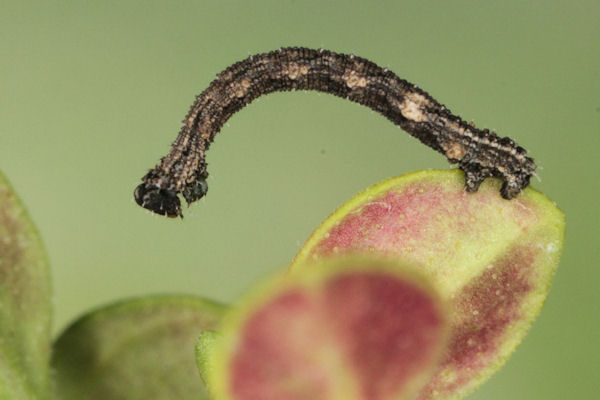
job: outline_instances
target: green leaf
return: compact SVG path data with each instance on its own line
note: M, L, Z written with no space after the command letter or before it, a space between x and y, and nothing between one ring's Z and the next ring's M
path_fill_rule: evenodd
M421 393L419 400L442 400L463 398L500 368L521 341L540 311L548 292L564 242L564 215L548 197L529 187L510 202L499 196L500 179L487 179L476 193L465 193L463 172L456 170L430 170L412 173L377 184L354 197L328 218L315 231L297 255L292 271L310 267L309 262L334 254L355 253L379 253L410 260L422 266L422 271L437 284L443 297L451 303L452 312L450 345L440 367L429 384Z
M318 268L307 268L294 275L279 276L258 287L226 315L220 330L222 337L203 336L204 346L199 350L209 352L202 356L201 366L207 372L210 392L219 400L248 400L271 399L302 400L398 400L411 399L430 376L438 362L445 342L446 310L431 283L415 272L413 265L392 260L375 258L349 258L324 260Z
M69 327L56 341L51 365L56 372L56 393L60 399L112 400L161 399L209 399L196 367L194 356L194 345L199 333L215 326L224 310L224 306L192 296L154 296L120 302L87 314Z
M48 363L50 351L51 298L50 272L46 256L39 235L21 203L5 178L0 173L0 399L12 399L47 398L49 391L49 374Z

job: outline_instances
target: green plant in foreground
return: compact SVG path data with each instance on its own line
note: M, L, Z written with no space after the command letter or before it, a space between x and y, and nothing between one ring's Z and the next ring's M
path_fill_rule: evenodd
M367 189L336 211L315 231L295 259L289 272L255 287L248 296L231 308L191 296L155 296L125 301L88 313L65 330L52 344L50 336L50 297L49 270L39 237L7 182L0 176L0 399L291 399L461 399L496 371L520 342L543 304L563 245L564 216L548 198L530 188L510 202L498 196L499 181L488 179L474 195L463 192L464 178L459 171L423 171L396 178Z

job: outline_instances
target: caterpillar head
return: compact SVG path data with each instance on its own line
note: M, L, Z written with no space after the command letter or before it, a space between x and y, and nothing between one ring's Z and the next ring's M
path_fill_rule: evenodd
M157 214L172 217L182 217L180 200L177 195L177 193L171 190L163 189L157 187L153 185L149 185L142 183L135 188L134 197L137 204Z

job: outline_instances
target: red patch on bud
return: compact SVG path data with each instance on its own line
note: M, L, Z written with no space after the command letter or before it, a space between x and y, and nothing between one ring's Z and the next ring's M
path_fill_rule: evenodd
M444 247L445 238L459 233L472 238L485 230L484 224L473 225L469 222L482 208L487 206L484 202L466 201L462 198L470 195L463 191L451 191L439 183L425 183L417 182L406 186L399 192L392 189L369 202L346 214L310 252L309 259L313 255L323 256L347 251L380 252L398 254L409 254L419 250L416 245L427 241L429 250L435 248L440 256L449 250ZM440 221L447 220L455 221L452 231L445 229L437 229ZM435 247L436 243L440 243L440 248ZM457 214L462 217L457 220Z
M331 278L318 287L305 287L289 289L259 307L244 323L240 338L229 367L231 376L230 390L235 400L307 400L339 398L340 393L356 393L356 399L373 400L397 399L400 393L413 395L416 388L413 378L420 382L439 356L440 347L443 342L445 321L436 299L426 290L412 281L374 269L373 271L345 273Z
M358 209L346 215L340 224L331 229L328 237L323 238L316 247L312 250L311 254L328 255L350 249L354 251L361 250L368 250L373 247L380 251L391 249L397 251L404 248L409 239L413 240L418 239L421 234L423 226L428 218L427 214L414 214L415 202L420 201L415 190L411 193L403 192L404 193L389 192L384 196L362 206ZM400 219L399 216L406 216Z
M375 400L392 398L394 394L402 391L410 378L425 369L435 355L435 351L440 340L442 323L438 309L427 294L409 282L396 280L384 275L362 274L341 277L330 283L326 291L326 309L337 336L337 340L348 360L359 382L363 398Z
M319 310L313 299L309 298L309 294L296 291L283 294L266 304L246 322L238 349L231 363L231 389L235 399L293 400L326 398L329 384L327 377L328 371L321 368L311 359L310 347L321 340L323 327L314 323L315 316L319 314Z
M530 248L517 247L508 251L508 255L495 263L478 277L464 287L453 303L453 310L463 318L452 321L448 352L441 364L440 373L446 368L452 368L453 379L442 379L443 373L436 374L430 383L422 391L418 399L430 399L433 393L442 394L451 394L496 360L496 349L504 333L511 324L521 318L521 309L524 300L533 287L529 280L536 279L532 274L532 267L535 257Z

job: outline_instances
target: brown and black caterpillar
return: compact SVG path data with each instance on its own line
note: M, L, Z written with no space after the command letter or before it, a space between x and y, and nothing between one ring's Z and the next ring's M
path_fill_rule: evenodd
M134 194L137 204L155 213L172 217L181 216L180 193L189 204L207 194L207 164L204 156L216 134L231 116L259 96L273 92L301 89L329 93L364 105L378 112L428 146L445 155L450 163L457 163L466 175L466 191L475 192L486 177L497 177L504 180L500 194L506 199L512 199L527 185L536 168L534 161L526 155L527 151L507 137L501 138L489 130L476 128L452 113L423 90L365 59L320 49L296 48L283 48L276 51L252 56L225 69L196 99L183 122L183 126L169 153L151 170L144 176Z

